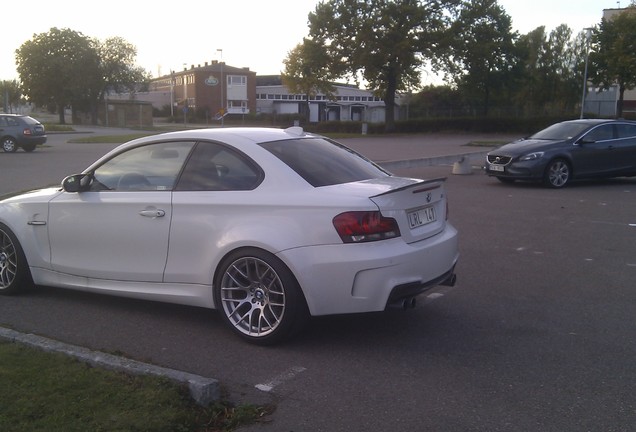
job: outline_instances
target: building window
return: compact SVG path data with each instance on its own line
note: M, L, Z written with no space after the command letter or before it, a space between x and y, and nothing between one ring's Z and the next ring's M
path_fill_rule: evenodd
M227 78L227 82L228 86L246 86L247 78L246 76L228 75Z

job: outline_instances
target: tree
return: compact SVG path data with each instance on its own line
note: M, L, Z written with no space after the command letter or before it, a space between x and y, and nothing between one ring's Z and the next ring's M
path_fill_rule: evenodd
M435 64L436 69L444 71L448 80L453 82L466 93L468 99L481 106L482 115L488 115L493 90L502 86L512 66L513 54L513 41L516 35L511 31L511 18L495 0L463 0L447 33L446 55L439 57Z
M398 92L420 87L420 69L424 60L436 54L441 35L447 21L445 9L454 0L329 0L318 3L314 12L309 13L309 38L326 52L329 62L327 68L333 76L353 78L357 82L364 80L368 86L384 99L386 110L385 131L390 132L395 129L395 100Z
M420 91L412 96L409 103L410 115L413 118L444 117L450 117L464 114L465 104L463 98L458 89L447 85L441 86L434 86L430 85L425 87Z
M592 51L589 56L590 72L591 81L602 88L607 89L614 85L618 85L619 95L616 111L616 117L622 117L623 112L624 92L636 87L636 7L632 4L622 12L611 18L607 19L603 18L600 24L592 33Z
M0 81L0 99L2 99L2 103L1 105L6 113L13 112L13 107L17 107L19 105L24 102L19 83L16 79L11 81Z
M285 70L282 76L283 84L288 88L290 93L303 94L306 96L306 106L304 115L309 119L309 98L321 92L331 99L335 90L332 80L335 78L328 67L329 61L326 51L312 39L303 38L303 43L298 45L288 53L288 57L284 60Z
M17 69L25 95L34 103L45 106L53 105L58 109L60 123L65 124L64 110L74 100L73 90L76 85L84 80L86 72L85 68L86 64L94 59L94 50L90 39L78 32L67 29L52 28L48 33L35 34L32 40L25 42L16 52L16 59Z
M581 65L584 61L584 56L581 50L581 34L573 40L571 29L563 23L547 35L543 25L525 35L520 36L515 44L516 59L515 74L516 89L514 99L515 105L523 107L526 114L553 115L571 114L579 100L580 85L583 73Z
M135 66L136 48L119 37L107 39L103 42L89 38L74 30L52 28L49 32L34 35L32 40L25 42L16 52L17 70L21 78L23 91L35 104L57 107L61 124L65 124L64 109L70 105L74 111L78 109L91 113L93 122L97 122L96 110L99 102L104 100L106 92L111 89L116 92L129 91L139 85L148 82L149 74L142 69Z
M79 100L87 104L94 124L97 122L97 106L103 102L108 92L112 91L116 93L128 93L132 95L145 88L150 80L150 74L141 67L136 66L135 61L137 53L136 47L120 37L114 37L101 41L93 41L98 59L97 67L82 88L85 93Z

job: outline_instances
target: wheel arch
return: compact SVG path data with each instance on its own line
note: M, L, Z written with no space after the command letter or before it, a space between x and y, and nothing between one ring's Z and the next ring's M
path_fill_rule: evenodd
M542 178L542 183L550 187L559 189L564 187L572 181L575 177L573 165L571 158L565 155L559 154L550 158L546 164L543 171ZM568 171L568 176L565 182L561 185L557 186L551 183L548 178L549 176L549 171L554 163L560 161L567 165Z
M543 170L547 170L551 163L555 161L556 160L562 160L567 163L568 166L570 170L570 178L573 179L575 175L575 170L573 162L571 155L570 155L566 153L560 153L552 156L548 161L548 162Z
M214 308L218 309L216 294L216 285L227 260L229 260L231 256L243 253L247 253L251 250L255 250L265 254L271 255L275 259L279 261L286 267L300 289L305 306L308 307L307 298L303 286L300 284L299 279L294 271L292 266L282 256L262 245L258 245L242 244L228 250L219 258L212 275L212 284Z

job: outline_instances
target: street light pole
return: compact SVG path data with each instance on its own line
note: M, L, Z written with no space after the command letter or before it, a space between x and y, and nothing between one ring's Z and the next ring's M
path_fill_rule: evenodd
M188 77L187 64L185 63L183 64L184 68L183 80L184 92L184 105L183 112L184 124L184 128L187 127L187 123L188 101Z
M226 80L225 79L223 75L223 56L222 58L223 50L221 49L216 49L217 53L220 53L220 62L219 60L220 68L220 73L221 95L221 110L220 115L221 113L221 125L223 128L224 124L225 109L224 98L224 89Z
M175 84L174 79L175 81L174 75L174 71L171 70L170 75L170 105L171 121L173 121L174 117L174 86Z
M589 49L589 45L592 29L593 28L585 28L586 33L585 46L585 63L584 72L583 85L581 105L580 118L582 119L584 115L584 111L585 101L587 90L587 79L588 69Z

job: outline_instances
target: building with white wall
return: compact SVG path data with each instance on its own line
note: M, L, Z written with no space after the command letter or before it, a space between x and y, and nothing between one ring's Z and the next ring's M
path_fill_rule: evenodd
M344 84L335 84L334 98L330 99L324 94L319 93L310 97L308 102L305 94L291 94L282 82L281 76L256 76L256 107L257 113L277 114L306 114L308 106L307 119L311 122L334 121L358 121L376 123L385 121L385 102L368 90L361 89L356 86Z

